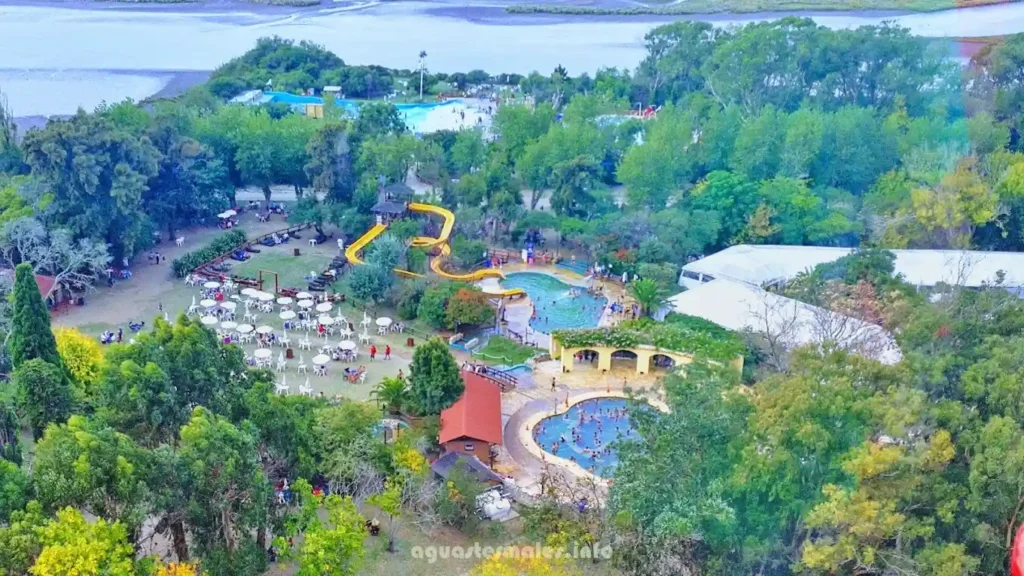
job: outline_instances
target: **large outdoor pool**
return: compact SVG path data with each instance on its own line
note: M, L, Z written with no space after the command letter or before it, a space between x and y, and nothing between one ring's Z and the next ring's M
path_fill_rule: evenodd
M597 327L607 300L602 297L591 296L584 288L576 288L575 296L570 293L571 286L550 275L526 272L510 274L500 283L505 289L520 288L527 293L534 305L535 315L530 322L530 326L536 331L550 334L552 330Z
M440 107L455 105L462 102L456 98L440 102L396 103L395 105L407 125L414 132L420 132L429 112ZM324 100L320 97L298 95L285 92L268 92L264 93L269 96L272 102L278 102L290 105L313 104L323 104ZM347 99L335 99L335 104L343 109L352 116L358 115L360 102Z
M597 398L578 403L570 407L565 413L547 418L538 423L533 432L534 439L544 451L564 459L572 461L600 476L610 476L618 462L617 451L610 445L619 440L640 438L631 424L627 400L618 398Z

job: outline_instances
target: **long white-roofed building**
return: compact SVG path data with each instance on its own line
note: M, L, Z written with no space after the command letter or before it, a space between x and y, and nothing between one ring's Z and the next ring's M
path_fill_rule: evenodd
M679 281L680 285L690 288L717 279L728 279L762 287L781 285L803 272L812 270L817 265L832 262L853 252L852 248L772 245L736 245L683 266ZM945 284L975 287L995 283L1002 274L1004 286L1014 288L1024 286L1024 253L976 251L911 249L907 250L890 250L895 256L894 271L912 285L927 287Z

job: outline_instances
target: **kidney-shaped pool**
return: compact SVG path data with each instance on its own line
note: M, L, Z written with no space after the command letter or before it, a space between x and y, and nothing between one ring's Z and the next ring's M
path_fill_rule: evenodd
M590 295L585 288L571 286L550 275L536 273L522 272L509 274L501 283L505 289L520 288L525 291L533 303L535 316L530 321L531 328L539 332L550 334L552 330L582 328L592 328L597 326L607 301L604 297Z

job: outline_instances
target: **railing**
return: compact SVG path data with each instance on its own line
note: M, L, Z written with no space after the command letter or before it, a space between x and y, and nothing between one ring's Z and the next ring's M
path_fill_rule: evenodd
M471 371L474 373L483 377L498 386L499 390L504 393L515 389L518 383L517 379L510 373L487 366L481 365L479 371Z

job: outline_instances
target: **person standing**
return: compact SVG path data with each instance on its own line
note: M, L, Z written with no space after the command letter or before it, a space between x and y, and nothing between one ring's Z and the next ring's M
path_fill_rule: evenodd
M369 352L370 356L370 360L373 361L375 360L375 356L377 352L377 349L375 345L371 345Z
M117 336L117 342L121 344L123 337L123 328L119 327L118 329Z
M384 353L384 359L386 360L390 360L391 350L390 345L386 345Z
M551 379L551 390L553 393L556 389L556 379L557 378L553 377Z

